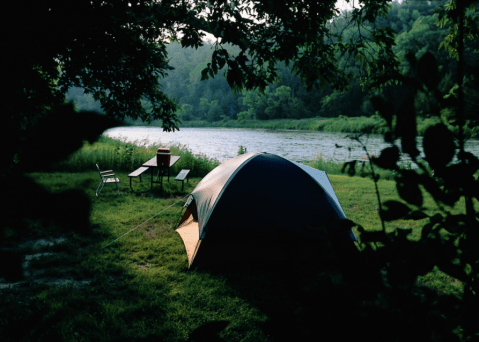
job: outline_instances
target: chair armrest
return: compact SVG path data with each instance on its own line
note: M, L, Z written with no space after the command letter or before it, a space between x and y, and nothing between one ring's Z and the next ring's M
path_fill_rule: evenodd
M103 173L113 172L113 170L109 170L105 171L100 171L101 175Z
M111 174L106 174L101 176L104 177L108 177L112 176L115 177L115 174L113 173Z

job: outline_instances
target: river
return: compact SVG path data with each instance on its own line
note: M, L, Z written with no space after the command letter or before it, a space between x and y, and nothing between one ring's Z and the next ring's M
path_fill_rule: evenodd
M237 155L240 145L245 146L248 152L266 152L276 154L298 162L311 160L321 154L325 159L340 162L348 160L365 158L365 153L360 144L349 138L352 134L309 131L251 129L231 128L183 128L179 131L173 132L164 132L160 127L136 127L119 127L108 130L103 135L138 144L144 143L158 145L183 144L195 154L203 154L209 157L217 159L222 162ZM378 154L381 150L389 145L385 143L381 135L371 135L360 137L370 154ZM471 140L466 143L466 150L479 157L479 140ZM418 146L421 147L422 138L418 138ZM402 157L404 163L408 158Z

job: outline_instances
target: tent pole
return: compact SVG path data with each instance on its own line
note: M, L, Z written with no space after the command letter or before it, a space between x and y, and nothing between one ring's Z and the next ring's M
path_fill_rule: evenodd
M174 230L178 228L178 224L181 219L183 215L184 210L183 209L186 207L183 207L183 208L181 212L180 213L179 218L175 225L173 227L175 228L173 228Z

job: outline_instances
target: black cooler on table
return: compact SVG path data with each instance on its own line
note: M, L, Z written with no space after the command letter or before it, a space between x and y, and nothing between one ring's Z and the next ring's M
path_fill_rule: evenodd
M157 151L157 166L160 168L168 168L170 163L170 161L171 153L169 148L162 148L160 147Z

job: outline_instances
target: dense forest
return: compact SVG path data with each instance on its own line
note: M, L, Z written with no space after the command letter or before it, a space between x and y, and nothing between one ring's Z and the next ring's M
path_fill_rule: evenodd
M170 64L174 69L169 72L168 76L160 81L161 88L170 98L175 99L180 108L177 114L182 122L203 120L208 121L247 120L298 119L318 117L325 118L371 116L376 114L368 99L376 93L367 88L367 73L363 70L364 59L347 53L336 52L342 68L352 76L351 85L348 92L340 92L325 84L308 91L291 69L283 63L276 65L282 80L269 85L262 94L257 90L246 90L236 93L231 90L222 70L213 78L201 81L202 71L208 64L214 51L214 45L210 42L206 42L198 48L182 48L179 43L169 43L167 49ZM448 27L441 28L437 25L438 15L434 10L448 1L405 1L391 1L388 17L381 17L376 20L376 27L390 28L396 32L394 51L401 64L401 72L407 72L408 64L405 57L408 52L413 52L418 59L427 51L431 51L437 60L444 78L442 86L450 90L455 81L456 63L440 45L448 33ZM348 16L352 13L345 11L330 23L333 30L340 33L344 41L355 41L368 30L368 24L361 28L349 26ZM95 101L90 94L84 94L82 88L70 88L66 100L75 102L78 109L93 110L101 110L100 103ZM476 42L467 42L465 58L470 61L476 59L478 49ZM422 100L420 96L416 99L418 115L424 118L428 117L427 99ZM383 88L382 92L387 96L396 93L400 86L393 84ZM369 42L367 48L372 57L377 51L374 42ZM237 54L240 50L232 45L226 48L232 54ZM149 104L146 99L141 101L144 107L148 109ZM469 94L470 101L474 102L475 94Z

